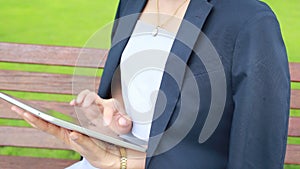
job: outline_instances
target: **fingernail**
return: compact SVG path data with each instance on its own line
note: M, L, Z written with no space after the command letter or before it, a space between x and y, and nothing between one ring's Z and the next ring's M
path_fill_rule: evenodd
M75 99L71 100L69 104L71 105L75 105L75 100L73 100Z
M31 122L35 122L34 121L31 116L27 113L24 113L24 117Z
M78 138L78 136L74 134L71 133L69 136L70 136L71 140L76 141Z
M85 108L89 106L88 105L86 102L82 102L84 103L80 106Z
M110 124L104 120L103 121L103 126L108 126Z
M127 124L127 120L125 118L121 117L121 119L120 117L118 121L120 126L126 126Z
M15 112L19 115L20 115L22 114L18 111L17 111L16 107L12 106L14 107L11 107L11 110Z
M78 105L82 103L80 102L79 98L76 98L75 100L75 104L79 104Z

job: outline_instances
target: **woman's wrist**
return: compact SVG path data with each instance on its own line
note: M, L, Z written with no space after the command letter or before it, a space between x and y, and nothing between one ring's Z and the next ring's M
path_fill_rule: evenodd
M134 150L128 149L126 149L127 157L127 169L143 169L145 168L146 158L146 153L139 152Z
M102 169L112 169L110 168L118 169L145 169L146 153L144 153L129 149L116 147L117 148L112 151L108 153L111 154L105 157L107 157L104 161L104 159L98 161L100 165L98 165L96 166ZM124 162L124 159L126 159L126 165ZM123 168L121 168L122 166L122 162L123 164ZM125 164L126 168L124 168L124 164ZM125 150L125 154L124 152Z

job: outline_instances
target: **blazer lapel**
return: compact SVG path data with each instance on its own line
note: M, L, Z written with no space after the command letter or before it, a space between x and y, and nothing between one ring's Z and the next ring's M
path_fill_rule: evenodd
M160 89L165 95L159 93L153 118L158 117L152 124L148 149L147 156L146 166L149 165L151 158L154 154L162 135L166 128L175 107L180 93L180 89L183 79L185 71L185 67L182 67L182 63L186 64L192 52L192 49L201 31L203 25L213 5L205 0L191 0L185 15L184 20L194 25L196 29L192 28L194 30L187 30L187 28L191 28L189 24L182 23L177 34L173 45L171 51L174 55L170 56L167 61L165 69L167 73L164 73L162 80ZM127 43L141 12L146 4L147 0L139 0L135 1L128 1L123 14L122 12L120 18L133 14L129 19L121 19L117 26L112 43L113 44L106 62L105 69L102 76L101 85L99 91L99 95L102 97L109 97L111 81L119 63L123 51ZM161 113L161 108L159 105L166 97L167 102L163 112ZM174 77L179 88L169 86L174 86L174 81ZM167 74L171 72L176 72L171 76ZM179 68L182 71L178 71ZM151 138L155 137L155 139Z
M167 61L165 68L165 72L163 76L160 88L160 92L157 99L151 130L147 154L147 158L146 165L148 166L150 162L151 158L156 152L161 138L166 128L178 101L180 93L180 89L182 84L185 72L186 65L191 53L200 33L201 33L201 29L207 17L211 10L213 5L205 0L191 0L185 15L184 17L184 21L182 22L171 50L171 53Z
M120 12L120 18L115 21L115 25L116 29L114 32L114 36L113 36L111 48L105 65L105 69L102 75L101 85L98 93L100 96L105 98L110 97L111 91L110 92L111 86L111 82L115 72L118 68L117 68L119 64L122 53L132 33L136 23L143 9L146 4L147 0L138 0L136 1L128 1L125 7L120 7L124 9L121 14Z

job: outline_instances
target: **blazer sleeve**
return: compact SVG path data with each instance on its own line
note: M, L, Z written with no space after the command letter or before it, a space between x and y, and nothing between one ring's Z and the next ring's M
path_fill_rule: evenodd
M228 169L283 169L286 146L289 112L290 88L290 81L288 65L285 47L281 35L279 25L275 16L270 10L265 12L261 12L252 17L243 27L238 34L236 41L232 65L232 83L234 107L230 139L229 156Z

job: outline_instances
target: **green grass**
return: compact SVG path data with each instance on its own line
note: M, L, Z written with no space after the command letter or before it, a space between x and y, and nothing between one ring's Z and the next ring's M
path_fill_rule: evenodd
M46 65L32 64L12 63L0 62L1 71L2 70L16 70L20 71L37 72L50 73L59 74L63 74L74 75L72 74L87 76L101 76L103 71L102 69L91 68L77 67L76 68L67 66L52 66Z
M8 147L4 147L0 148L0 154L4 155L21 156L25 154L30 157L35 157L54 158L60 158L64 159L64 157L68 157L68 159L71 159L76 160L80 159L80 155L79 154L74 152L75 151L67 150L58 150L44 149L34 148Z
M100 28L113 20L115 11L117 6L117 0L111 0L107 1L103 0L63 0L65 1L57 0L21 0L23 1L15 0L0 0L0 19L1 23L0 30L0 41L5 42L31 43L34 44L45 44L67 46L77 46L82 47L91 35Z
M30 127L32 126L28 124L25 120L11 119L1 119L0 117L0 126L8 126L23 127Z
M300 138L298 137L288 137L288 144L300 144Z
M290 116L296 117L300 117L300 110L292 109L294 110L290 110ZM300 142L299 141L299 143L300 143Z
M50 101L63 102L67 102L71 101L74 97L75 96L64 94L52 94L44 93L30 92L26 92L12 91L0 90L0 92L2 92L8 94L17 98L25 99L26 100L33 100Z
M291 84L291 88L294 89L299 89L300 91L300 83L292 82Z
M299 0L262 0L265 2L271 7L277 16L278 19L280 24L285 43L287 48L289 59L289 61L298 62L300 62L300 53L299 49L300 39L300 30L299 32L300 24L300 4Z
M300 169L300 165L286 165L285 164L284 169Z

